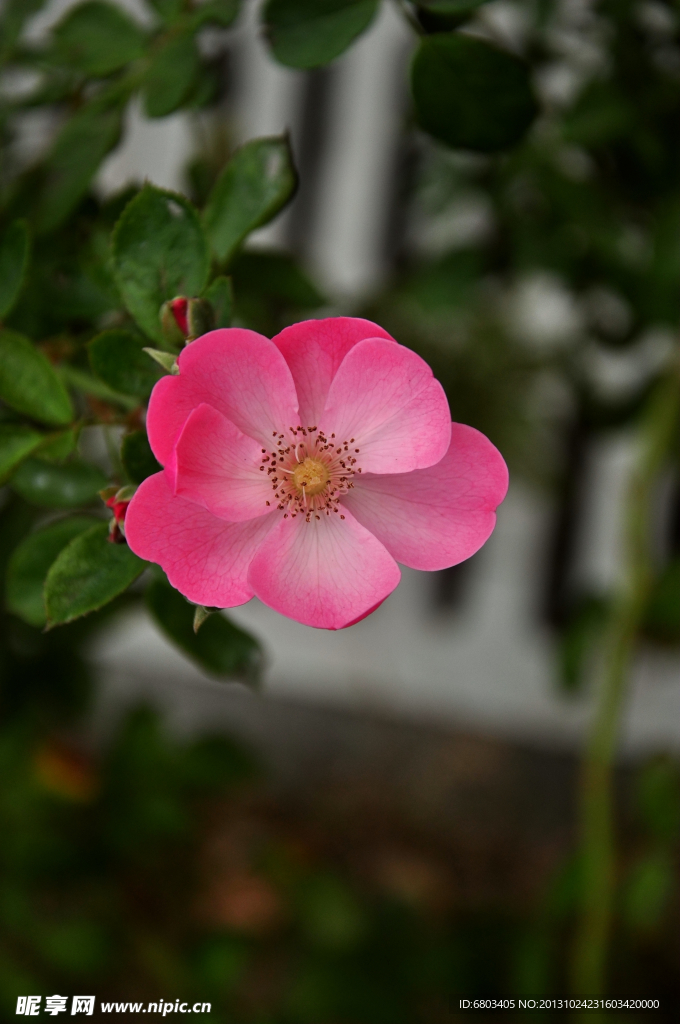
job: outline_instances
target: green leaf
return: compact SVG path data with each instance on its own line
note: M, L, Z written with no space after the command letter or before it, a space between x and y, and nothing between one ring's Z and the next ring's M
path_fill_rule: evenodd
M62 462L76 451L79 433L79 425L73 427L55 434L49 435L40 447L38 454L41 459L52 462Z
M147 563L134 554L126 544L116 544L109 541L108 523L101 522L75 538L61 551L47 574L44 591L48 627L68 622L100 608L126 589L146 568Z
M61 363L58 369L59 375L67 385L83 394L95 397L107 402L117 404L129 410L137 408L139 401L115 391L97 377L68 363Z
M220 614L211 615L202 625L198 633L194 632L195 606L186 601L177 591L164 581L155 579L146 590L146 599L150 612L165 634L204 670L216 676L254 682L261 666L261 651L256 640Z
M16 467L38 447L43 443L45 436L27 426L9 423L11 424L0 424L0 483L4 483Z
M214 311L216 329L231 327L233 299L233 291L231 278L219 275L210 285L206 291L204 296L211 305Z
M470 36L453 33L443 33L425 37L421 42L412 67L412 90L419 124L426 131L451 147L489 152L502 150L518 142L525 133L537 113L537 106L532 92L528 66L517 57Z
M67 424L73 419L74 411L68 394L57 373L43 353L37 349L29 339L9 329L0 330L0 399L17 411L43 423L59 426Z
M193 13L191 24L193 30L205 24L213 23L225 28L232 24L239 12L240 6L240 0L204 0Z
M8 609L33 626L42 627L46 621L43 589L48 570L64 547L75 537L93 526L93 518L80 516L62 520L29 535L15 549L8 564L6 584L6 599Z
M346 50L356 37L368 28L378 9L378 0L268 0L264 13L265 30L274 55L281 63L296 68L309 69L327 64Z
M59 134L46 163L47 173L38 204L37 225L40 232L48 232L59 226L68 216L88 191L91 182L105 156L116 146L121 134L122 110L118 107L104 106L102 101L95 100L82 108L68 121Z
M195 210L186 198L147 184L126 207L115 228L113 239L113 261L115 276L127 309L147 335L162 344L164 339L160 319L160 309L164 302L178 295L200 295L206 286L210 265L210 255L207 241Z
M109 330L100 334L89 342L88 349L90 365L94 373L111 388L115 391L123 394L146 398L161 375L154 366L144 351L143 342L131 332L123 330Z
M2 7L0 30L1 50L6 52L12 48L20 37L24 24L31 16L39 11L46 4L47 0L6 0Z
M153 56L146 75L143 90L145 112L150 117L164 117L176 110L187 97L190 92L200 66L200 61L192 33L169 36Z
M97 0L92 0L74 7L53 31L58 55L72 68L93 77L106 76L143 55L145 46L145 36L141 29L116 6Z
M18 297L26 272L28 264L30 243L27 225L24 220L18 220L11 223L4 232L0 241L0 317L4 318L9 313Z
M198 72L188 96L184 100L182 105L184 110L191 111L199 110L216 104L223 91L224 77L224 66L221 58L217 56L209 60L203 59L199 66Z
M204 223L214 251L220 261L225 262L230 258L249 232L271 220L291 198L297 186L297 177L287 136L255 139L236 151L222 172L210 194L204 213Z
M97 468L87 463L76 461L60 465L34 458L30 458L23 462L15 473L10 482L12 489L31 505L61 509L73 508L93 501L100 490L107 484L107 477Z
M139 430L126 435L123 439L121 447L121 457L125 471L133 483L138 484L148 477L161 471L162 467L157 461L150 447L145 430Z

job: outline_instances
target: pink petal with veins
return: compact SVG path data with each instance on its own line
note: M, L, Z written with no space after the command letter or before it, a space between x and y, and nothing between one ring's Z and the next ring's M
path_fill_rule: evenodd
M377 537L397 561L410 567L423 570L437 570L456 564L470 557L485 543L493 530L496 520L495 510L505 497L508 485L508 471L502 456L486 437L474 428L454 423L448 452L438 464L429 468L396 475L369 475L358 478L343 503L363 526Z
M128 508L125 525L126 539L131 549L142 558L161 565L173 586L192 602L215 607L231 607L243 604L252 598L254 592L246 577L252 558L276 522L274 516L262 517L241 523L229 523L216 517L204 508L182 497L173 494L165 474L161 472L148 478L142 483L133 497Z
M182 429L176 445L175 493L205 507L214 515L233 522L242 521L271 513L272 487L266 475L263 450L260 443L245 435L229 420L211 406L202 404L191 412Z
M379 338L396 343L384 329L368 320L350 317L337 317L296 323L286 328L272 340L282 353L292 373L298 395L300 424L307 427L317 425L323 412L331 383L346 354L359 342L369 338Z
M307 523L303 517L280 519L277 527L269 534L253 559L249 572L249 581L258 597L272 608L306 625L329 629L339 629L362 617L388 596L398 584L401 574L393 558L376 538L359 524L349 512L343 512L344 520L339 514L321 515Z
M450 439L451 422L447 399L439 382L435 380L429 367L417 354L402 346L380 339L369 339L358 343L346 355L331 384L325 409L318 425L328 438L334 433L337 442L351 441L350 454L359 448L356 458L362 472L387 473L402 473L432 465L439 461L447 451Z
M229 419L245 434L264 444L270 444L273 432L298 423L297 399L291 373L282 355L272 342L255 332L238 328L231 328L209 332L188 345L179 355L179 374L165 376L153 388L147 415L147 431L153 452L163 466L169 460L178 436L190 412L202 403L211 405Z

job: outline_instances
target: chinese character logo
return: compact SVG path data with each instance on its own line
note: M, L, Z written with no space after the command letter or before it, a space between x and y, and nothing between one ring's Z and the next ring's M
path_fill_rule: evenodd
M95 996L74 996L73 999L71 1014L84 1013L92 1016L95 1002Z
M38 1015L42 996L38 995L33 996L19 996L17 1002L16 1015Z
M66 1012L67 1006L67 1001L68 997L56 995L46 997L45 1004L45 1013L55 1016L59 1013Z

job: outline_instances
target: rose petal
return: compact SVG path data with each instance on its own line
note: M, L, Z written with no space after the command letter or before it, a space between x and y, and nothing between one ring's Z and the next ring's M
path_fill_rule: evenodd
M147 430L152 450L163 466L168 462L179 434L190 412L202 403L211 405L229 419L245 434L269 446L273 434L298 423L297 399L291 372L277 347L269 340L253 331L237 328L211 331L188 345L179 356L179 376L169 375L157 382L151 396L147 417Z
M451 425L449 408L443 389L428 366L417 354L402 346L380 339L369 339L358 343L346 355L331 384L326 407L318 425L329 439L332 433L340 443L355 438L357 464L363 472L402 473L433 465L443 457L449 445Z
M399 582L401 571L380 542L359 524L349 512L343 512L344 520L336 513L306 522L303 516L281 518L277 527L269 534L252 561L249 572L249 581L257 596L270 607L306 625L329 629L339 629L358 619L388 596Z
M175 493L205 507L215 516L233 522L238 522L268 514L274 509L266 506L274 494L262 460L264 456L261 444L244 434L230 421L210 405L202 404L191 412L184 425L176 445Z
M394 342L390 335L380 326L362 318L336 317L300 322L288 327L272 339L282 353L292 373L298 397L300 424L306 427L317 425L322 415L331 383L344 357L355 344L369 338L380 338Z
M508 471L502 456L486 437L474 428L454 423L448 452L437 465L407 474L364 476L357 478L353 489L342 502L366 528L378 538L396 560L410 567L423 570L436 570L459 563L474 554L490 536L496 521L495 510L505 496L508 484Z
M262 517L241 523L227 523L200 506L182 497L174 495L163 471L148 478L139 487L128 507L125 526L126 538L131 549L142 558L161 565L173 586L192 602L215 607L231 607L243 604L252 598L253 590L247 579L248 568L255 552L277 521L275 516Z

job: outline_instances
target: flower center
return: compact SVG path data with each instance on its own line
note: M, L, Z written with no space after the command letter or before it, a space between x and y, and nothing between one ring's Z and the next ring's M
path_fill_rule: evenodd
M301 516L308 522L320 519L322 515L339 514L343 520L341 500L353 486L353 477L362 471L357 462L360 448L355 447L355 438L339 441L333 433L328 438L316 427L290 426L286 434L273 432L271 451L262 448L260 471L266 474L272 486L272 497L265 504L284 512L284 518Z
M323 491L330 479L330 475L326 465L316 458L306 457L303 462L296 466L292 474L292 482L301 494L305 494L309 497L319 494Z

